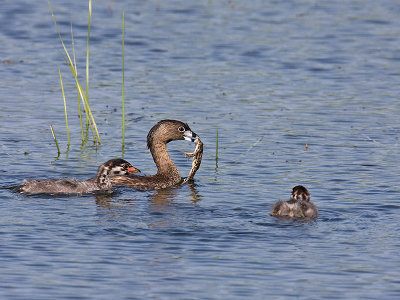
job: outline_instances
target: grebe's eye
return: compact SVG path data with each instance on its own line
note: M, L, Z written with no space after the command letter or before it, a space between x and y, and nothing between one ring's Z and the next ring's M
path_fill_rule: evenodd
M184 132L186 131L184 127L182 126L181 125L178 129L178 131L183 133Z

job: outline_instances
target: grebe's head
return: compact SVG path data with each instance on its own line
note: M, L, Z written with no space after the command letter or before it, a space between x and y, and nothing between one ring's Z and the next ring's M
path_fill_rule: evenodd
M191 130L188 124L182 122L177 120L162 120L152 127L148 134L147 139L147 144L149 149L156 143L168 143L174 140L184 140L194 142L197 135L193 132Z
M110 176L121 175L126 175L136 173L140 173L140 170L134 167L127 161L119 158L120 159L114 159L110 160L103 164L104 169L108 171Z
M302 185L298 185L293 188L291 196L291 199L297 201L310 201L310 194L307 189L303 186Z

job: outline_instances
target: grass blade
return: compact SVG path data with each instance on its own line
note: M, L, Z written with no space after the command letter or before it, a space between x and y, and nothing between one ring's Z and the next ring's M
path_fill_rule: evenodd
M81 127L81 131L82 143L83 144L85 140L84 136L84 132L82 118L82 113L81 109L79 91L77 87L78 103L78 113ZM71 25L71 38L72 46L73 58L73 62L74 68L77 74L76 56L75 53L74 40L72 26L72 22Z
M75 79L76 87L77 85L78 94L82 102L83 106L85 110L87 121L90 126L91 129L93 134L94 142L97 142L96 138L92 124L90 121L91 119L94 120L94 119L89 106L86 100L86 96L80 83L79 82L77 75L76 70L74 66L70 64L70 62L64 57L66 63L70 69ZM98 134L97 128L95 125L95 129L98 137Z
M101 143L100 137L99 135L95 121L88 102L82 87L79 82L77 77L75 77L76 83L82 102L86 112L88 116L88 121L91 127L92 133L93 131L93 136L96 143L96 136L94 135L96 132L97 137L97 141L100 145Z
M56 136L53 128L51 124L50 127L50 128L54 139L57 147L58 152L58 156L59 156L61 152L60 151L60 150Z
M58 35L63 47L66 54L68 58L69 63L72 65L72 61L68 52L62 38L56 21L52 8L50 4L50 2L48 2L49 7L53 18L53 20L55 24Z
M58 68L60 78L60 82L62 91L64 106L65 117L67 132L67 146L69 149L70 143L69 128L68 124L67 109L66 104L66 100L65 96L63 83L61 73L60 68Z
M64 59L71 71L75 79L76 85L77 85L77 89L83 104L86 113L87 121L90 125L93 134L94 142L101 144L101 142L95 121L89 105L87 96L83 90L81 85L77 76L76 61L74 64L65 45L62 39L55 17L51 6L49 1L48 4L55 24L58 35L64 49L67 58L64 57ZM89 2L89 18L88 35L88 39L90 34L91 12L91 0ZM87 46L87 83L86 81L87 87L87 91L88 89L88 43Z

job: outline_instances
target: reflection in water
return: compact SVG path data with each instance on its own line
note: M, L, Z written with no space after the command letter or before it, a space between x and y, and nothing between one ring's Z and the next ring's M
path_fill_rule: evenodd
M176 197L177 195L177 191L181 189L184 185L179 185L168 188L159 190L158 190L153 194L149 195L150 201L155 205L163 205L168 204L173 201ZM201 200L201 197L195 187L195 185L194 180L190 180L188 183L189 188L191 195L190 201L194 203L195 203Z
M153 194L149 195L149 198L154 207L162 207L170 203L174 200L177 195L177 190L181 188L182 186L180 185L178 186L171 187L164 189L158 190Z
M187 184L183 185L179 185L163 189L157 190L153 193L148 196L151 202L154 207L162 207L174 201L178 195L178 191L185 186L189 186L190 196L189 202L196 203L201 200L201 196L196 188L196 184L195 184L194 180L190 180ZM114 192L110 194L104 193L94 193L96 204L105 208L111 209L111 204L112 198L115 193ZM132 200L125 199L124 202L131 202ZM143 191L137 191L137 193L143 193Z
M187 224L186 216L182 216L180 212L181 208L185 206L185 203L196 203L201 200L201 197L196 189L194 181L190 180L186 186L186 184L176 186L156 191L152 194L149 197L151 204L149 209L152 216L156 216L156 218L152 218L148 225L151 228L159 228L166 229L181 230L191 225L191 221ZM188 186L189 189L190 195L188 199L183 199L183 202L178 205L173 204L182 199L182 189Z
M115 192L111 194L99 193L94 194L96 203L99 210L99 217L103 220L117 220L121 225L122 220L126 220L130 226L137 228L159 228L164 230L169 229L175 230L190 227L193 221L188 214L182 215L182 209L198 206L194 204L200 201L202 197L199 193L193 180L187 183L189 184L184 184L159 190L151 191L139 191L132 189L125 189L123 198L117 197ZM125 230L120 225L116 226L112 225L112 230L120 232Z
M111 207L111 205L110 205L112 197L114 193L95 193L94 195L96 200L95 201L97 205L103 207L107 209L110 209Z

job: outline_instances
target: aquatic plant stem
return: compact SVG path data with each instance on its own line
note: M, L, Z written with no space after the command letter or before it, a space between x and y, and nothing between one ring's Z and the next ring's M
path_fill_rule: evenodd
M100 145L102 143L101 142L100 138L94 118L89 105L87 99L85 92L83 90L81 85L78 80L76 67L73 63L64 43L61 36L53 11L49 2L48 4L55 24L58 35L64 49L67 58L64 57L64 59L75 79L76 85L84 107L86 114L87 119L92 131L95 144L97 141Z
M122 28L122 153L124 153L125 143L125 102L124 79L124 46L125 24L124 20L125 14L123 11Z
M97 136L97 141L100 145L101 143L101 142L97 128L95 121L88 102L82 87L79 82L77 78L78 77L75 77L76 83L80 96L86 112L89 116L88 119L88 121L90 116L89 126L90 125L93 135L94 141L96 144L96 137L94 134L95 131Z
M69 128L68 124L67 109L66 104L66 100L65 96L63 83L60 68L58 68L60 78L60 82L62 91L64 107L65 117L67 132L67 148L69 148L70 144Z
M97 143L101 144L101 142L97 128L94 118L89 105L87 101L85 93L78 79L75 67L64 57L66 63L70 69L75 79L76 84L78 92L79 95L85 110L86 116L87 119L93 134L94 142L99 142ZM96 140L95 132L96 132L97 138Z
M83 144L85 140L84 135L83 123L82 118L82 114L80 102L80 97L78 88L77 87L78 105L78 114L80 122L81 128L82 144ZM73 62L74 68L77 74L76 56L75 53L74 40L72 26L72 22L71 24L71 37L73 56Z
M60 151L60 150L56 136L53 128L51 124L50 127L50 128L54 139L57 147L58 152L58 156L59 156L61 152Z

